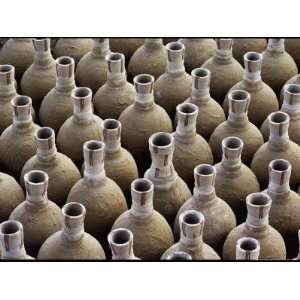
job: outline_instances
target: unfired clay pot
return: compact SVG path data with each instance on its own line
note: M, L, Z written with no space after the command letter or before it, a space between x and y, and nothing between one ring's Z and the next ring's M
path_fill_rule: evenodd
M49 177L48 195L50 199L58 205L61 206L65 203L70 190L73 186L80 178L81 176L79 171L70 158L63 154L58 152L57 151L55 143L55 134L52 128L44 127L38 130L35 135L35 142L37 146L37 153L26 162L22 170L20 181L23 187L25 186L24 177L25 174L32 170L40 170L46 172Z
M248 213L246 221L232 230L227 237L223 249L223 260L233 260L236 256L236 244L239 239L243 237L249 237L257 239L260 244L260 250L259 259L266 260L286 260L286 250L284 241L280 233L269 224L269 213L272 201L268 195L264 193L252 193L247 196L246 200Z
M247 261L254 260L258 260L260 252L260 244L258 240L253 238L247 237L242 237L237 241L236 246L236 260L242 260Z
M149 139L149 148L152 159L151 167L145 173L144 177L152 181L154 185L154 208L164 216L172 227L178 210L191 196L191 193L187 185L177 173L172 162L174 150L174 137L168 133L158 132L160 133L153 134Z
M197 38L183 38L178 41L185 45L184 62L187 73L191 74L192 70L199 67L215 54L216 50L216 43L213 39Z
M84 223L86 212L85 207L79 203L73 202L65 205L62 209L62 230L56 232L49 237L43 244L39 251L38 256L39 261L40 260L101 260L105 259L105 254L101 245L94 237L84 231Z
M76 81L78 86L85 86L90 88L94 93L106 82L107 76L107 64L105 60L106 55L110 54L109 43L109 39L105 38L96 38L93 42L93 48L87 53L82 57L77 66L76 71Z
M254 155L257 150L263 143L263 138L258 128L253 124L249 120L247 115L250 102L250 94L243 90L234 90L229 92L228 96L229 102L229 114L227 120L219 125L215 130L211 136L209 142L214 158L216 162L220 161L222 156L222 140L226 137L230 136L234 136L238 137L242 139L244 143L244 149L242 155L242 160L246 165L250 165L252 159Z
M56 71L57 75L56 86L50 90L50 91L44 98L41 104L39 112L39 119L42 125L50 127L57 133L62 125L68 118L72 116L73 110L73 102L71 97L71 93L75 86L74 71L75 63L73 58L64 56L66 57L61 57L56 60Z
M272 226L279 231L283 238L284 238L287 250L287 257L292 258L296 256L298 252L297 246L298 242L298 231L300 227L300 221L299 217L300 211L300 196L295 192L291 190L289 184L292 168L291 164L286 160L280 158L269 163L269 184L266 193L272 198L272 205L269 219L271 227Z
M9 218L11 220L16 220L22 223L24 230L24 241L26 249L31 256L36 257L37 254L44 241L52 234L60 229L60 208L55 203L48 199L47 192L49 177L44 171L31 171L25 175L24 178L26 190L26 200L20 204L14 209Z
M103 136L103 121L93 113L92 100L92 92L89 88L82 87L73 89L71 96L73 100L73 115L64 122L59 131L57 137L57 142L58 150L72 159L75 164L79 167L83 164L83 154L82 147L85 142L93 139L98 140L102 140Z
M195 210L201 212L205 218L205 226L203 232L203 240L221 255L224 241L231 230L236 227L236 219L234 214L229 205L223 200L218 197L215 192L215 186L214 188L216 173L216 169L212 166L208 164L200 164L194 168L195 185L193 195L187 202L185 202L178 212L176 218L174 226L174 234L176 239L178 239L180 234L179 222L179 218L182 213L189 210Z
M291 84L300 84L300 74L298 74L294 76L287 81L282 88L281 91L279 99L279 106L281 107L284 101L285 87L286 85Z
M248 52L256 52L260 53L264 51L266 49L267 45L267 40L264 38L237 38L233 39L233 56L243 67L244 65L244 55Z
M123 111L118 120L122 123L122 128L121 139L124 147L132 154L136 161L139 170L140 176L143 176L144 172L150 166L151 160L148 149L148 138L154 133L161 131L168 132L172 132L172 123L168 115L165 110L154 102L153 92L154 76L143 74L135 77L134 82L136 93L135 102Z
M202 66L202 67L207 69L211 71L211 92L212 98L221 103L222 103L227 93L232 86L238 82L242 80L243 74L243 69L239 62L234 59L232 55L232 46L233 42L232 39L217 39L217 49L215 55L206 61Z
M93 104L95 109L95 113L99 116L104 119L111 118L117 119L125 108L134 103L135 93L134 86L127 81L127 77L125 67L125 58L123 54L119 53L114 53L106 56L107 68L107 80L105 84L99 88L94 96L93 100Z
M269 39L267 49L263 52L262 65L262 73L261 71L262 80L273 89L276 94L279 95L282 88L286 81L298 73L297 65L293 59L285 50L284 43L284 39Z
M300 38L287 38L289 39L285 39L285 48L288 53L292 56L298 67L299 70L300 66Z
M68 56L72 57L75 61L76 65L82 57L88 52L92 49L92 40L89 38L60 38L56 43L54 49L53 48L54 56L57 58L63 56Z
M173 158L173 162L175 169L180 177L187 183L190 188L193 188L194 180L194 176L193 171L196 166L203 163L213 164L213 156L209 145L203 137L196 133L196 123L198 111L198 107L191 103L184 103L178 105L176 109L177 125L176 130L173 134L174 140L174 146L175 148Z
M239 82L232 87L229 92L236 90L243 90L247 91L250 95L251 99L248 111L248 117L250 122L259 127L260 127L269 114L279 109L278 100L276 95L272 89L266 84L262 80L260 75L261 69L262 55L256 52L247 52L244 56L244 63L245 67L244 76L243 80ZM223 107L226 114L228 114L228 95L223 102Z
M48 92L55 86L56 80L56 68L55 61L51 55L50 44L50 38L40 38L38 39L33 39L33 43L35 51L34 59L33 63L25 72L22 77L21 82L21 92L25 95L31 97L34 109L35 108L38 112L41 102Z
M119 186L112 180L107 177L104 168L104 143L99 141L92 140L85 143L83 147L85 167L84 172L84 177L75 184L71 190L68 196L67 202L77 202L83 204L87 211L85 223L86 232L91 234L98 239L107 242L106 238L116 218L127 209L126 200Z
M238 225L239 224L244 221L247 215L245 199L248 194L260 191L260 185L255 175L252 170L242 163L241 157L244 143L239 137L228 137L223 139L222 144L222 158L221 162L215 165L216 170L215 189L218 196L229 204L236 216Z
M17 221L5 221L0 224L0 260L29 260L34 259L27 254L24 245L24 236L23 227L21 223Z
M288 129L289 127L289 115L283 112L279 111L273 113L269 115L268 120L270 131L270 136L268 142L264 143L257 151L254 156L251 164L251 168L256 175L260 183L262 189L266 188L268 184L268 167L270 162L275 159L286 159L291 163L292 167L292 173L290 183L292 189L297 189L300 183L300 167L299 163L300 159L300 147L289 139Z
M31 38L9 38L3 46L0 52L0 64L9 64L14 66L15 70L15 75L18 81L22 77L23 73L27 70L33 62L34 58L34 49L33 44Z
M24 96L16 96L11 102L14 111L13 124L4 130L0 137L0 161L5 170L16 178L20 178L21 171L26 161L34 155L36 151L36 146L34 140L34 134L40 127L34 123L33 124L31 113L31 101L30 97Z
M155 210L153 208L153 196L154 188L152 182L146 179L137 179L131 184L132 202L131 209L123 213L115 222L112 228L114 229L119 228L127 228L133 233L134 239L133 249L135 254L142 259L153 260L158 260L167 248L168 249L174 242L174 240L171 228L163 216Z
M216 252L210 246L203 242L203 232L205 219L204 215L200 212L195 210L188 210L179 215L180 238L179 242L173 245L163 254L161 259L166 259L173 253L177 251L183 251L191 255L193 260L219 260L220 258Z
M202 68L197 68L192 71L192 89L191 96L185 102L196 104L198 108L198 114L197 118L196 123L197 132L208 141L215 128L221 123L225 121L225 116L224 112L222 108L210 95L210 83L211 73L208 69Z
M130 81L136 76L140 74L148 74L152 75L156 79L165 72L167 61L167 55L165 47L162 42L162 38L147 38L142 46L137 49L132 56L128 64L128 74Z
M166 45L167 53L167 64L165 73L160 76L156 81L154 85L154 93L155 101L165 109L173 121L176 113L176 106L184 101L189 97L191 93L192 79L190 75L185 71L184 62L184 55L185 47L182 43L178 42L172 42Z

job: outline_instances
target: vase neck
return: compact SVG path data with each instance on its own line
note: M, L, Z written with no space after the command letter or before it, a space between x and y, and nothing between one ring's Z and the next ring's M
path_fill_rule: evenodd
M172 42L166 45L167 52L167 61L166 72L172 76L180 76L180 75L185 73L184 59L185 49L185 45L180 42Z
M192 88L191 97L192 101L197 102L205 102L209 101L211 97L210 94L210 85L211 73L208 69L202 68L198 68L193 70L191 74L192 76Z
M215 59L223 61L227 61L232 59L232 50L233 40L231 39L225 38L219 38L217 39L216 40L217 48L216 52L214 56Z
M44 161L46 162L51 161L55 158L57 153L57 149L55 143L55 135L54 130L49 127L43 127L39 129L38 130L35 135L35 141L37 148L37 156L40 161Z
M106 119L103 124L103 132L105 147L105 153L116 153L120 151L121 149L121 122L117 120L113 119Z
M153 92L154 82L154 77L151 75L146 74L143 74L135 76L134 81L134 85L136 92L135 100L134 105L138 107L139 109L146 110L150 108L154 105L154 96Z
M262 82L261 75L262 56L260 53L254 52L247 52L244 56L244 64L245 68L243 78L246 82L248 82L252 85L256 85Z
M289 133L288 135L289 121L290 119L288 114L287 114L283 112L280 111L272 113L268 116L269 129L270 127L269 143L272 147L276 148L280 148L284 147L289 144Z
M92 97L92 93L91 89L83 87L79 87L81 88L76 88L72 91L71 96L73 100L73 116L75 121L81 123L86 123L90 122L93 118Z
M71 93L71 92L75 87L75 80L74 75L75 63L74 59L70 57L65 56L57 59L56 60L56 72L57 76L56 85L56 90L63 93Z
M30 97L26 96L21 96L21 95L13 98L11 101L12 106L14 115L13 116L13 126L17 128L19 128L30 127L32 123L32 116L31 112L32 108L32 101Z
M114 53L106 56L107 66L108 66L107 71L107 81L109 85L114 86L121 86L125 84L127 80L125 65L125 57L123 54L119 53Z
M222 157L221 164L224 169L231 170L236 170L240 169L242 165L241 156L243 148L243 142L240 138L236 137L228 137L223 139L222 144Z
M110 55L109 40L108 38L96 38L94 39L93 40L93 45L94 43L92 50L92 54L100 58L102 58L104 59L109 53Z
M40 67L47 67L52 64L53 60L52 53L51 55L50 39L48 38L44 38L40 39L33 39L33 44L35 51L34 60L33 64Z
M260 249L260 245L259 241L253 238L247 237L243 237L238 240L236 246L236 260L247 260L245 261L253 260L257 260L259 259Z
M15 70L14 66L10 65L0 65L0 96L10 98L16 95L15 80Z
M267 51L273 53L283 53L285 50L285 44L284 46L285 39L273 38L272 38L268 40L268 42Z
M300 117L300 85L298 84L288 84L284 86L284 96L283 103L281 109L281 111L285 112L289 115L292 120L299 119Z

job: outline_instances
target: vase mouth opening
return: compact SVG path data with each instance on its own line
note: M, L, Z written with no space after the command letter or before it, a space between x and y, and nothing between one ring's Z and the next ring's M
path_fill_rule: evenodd
M140 85L148 85L153 84L154 80L154 77L152 75L146 74L141 74L134 77L134 83Z
M131 231L127 229L123 228L119 228L114 230L109 234L109 242L116 245L121 245L123 246L127 244L133 239L133 235Z
M191 75L198 78L204 78L209 77L211 73L208 69L202 68L197 68L193 70L192 71Z
M173 52L180 52L185 48L184 44L180 43L182 42L175 41L173 42L171 42L166 45L167 50L169 50Z
M90 141L89 141L84 144L84 148L89 151L103 151L105 147L105 144L101 141L92 140Z
M300 94L300 84L287 84L284 89L285 93L290 94L294 94L299 96Z
M13 235L19 232L23 228L21 223L17 221L13 220L9 220L0 224L0 233L3 235Z
M14 68L14 66L7 64L3 65L0 65L0 73L4 73L4 74L12 72Z
M289 121L289 117L286 113L279 111L277 112L271 113L269 116L269 122L273 124L279 124L288 123Z
M277 159L270 162L270 168L275 171L279 172L283 172L289 170L291 166L289 162L289 161L282 159Z
M25 181L33 185L41 185L45 184L48 180L48 176L45 172L37 170L33 170L25 174L24 177Z
M124 57L124 55L120 53L111 53L113 54L109 54L107 57L107 60L112 61L122 61Z
M178 112L184 114L194 114L198 112L198 108L195 104L189 103L181 103L183 104L179 104L177 107Z
M243 102L247 101L250 97L248 92L243 90L234 90L229 93L229 97L230 99L235 101L236 102Z
M174 253L170 254L167 258L167 260L178 261L185 261L192 260L192 259L191 255L185 252L181 251L175 251Z
M150 138L150 144L155 147L164 148L164 147L166 148L173 144L173 138L171 134L167 133L155 133L157 134L153 134Z
M81 98L86 98L92 95L92 92L90 88L84 87L80 87L73 90L72 95L74 98L83 99Z
M210 176L216 173L216 170L214 166L207 164L200 164L202 165L198 165L195 169L195 173L198 175L205 176Z
M74 64L74 59L71 57L67 56L63 56L61 57L60 57L56 60L59 65L70 65Z
M255 207L266 207L270 205L271 201L270 197L266 194L262 193L253 193L247 196L247 204L248 204Z
M256 239L248 237L244 237L246 238L241 238L238 242L238 244L239 248L245 251L255 251L259 246L258 241Z
M115 119L105 119L103 123L104 129L111 130L117 129L121 127L121 125L120 121L119 121Z
M12 101L13 105L17 107L27 106L31 104L31 98L27 96L19 95L20 96L16 96Z
M63 215L70 217L68 218L74 218L72 219L79 218L84 215L86 210L84 206L80 203L74 202L70 202L63 206L62 211Z
M197 211L192 210L184 212L182 218L182 222L190 226L196 226L203 222L204 221L204 217L202 213L201 213Z
M142 178L138 179L136 179L132 182L131 187L134 192L141 194L148 193L153 190L153 184L150 180Z
M260 61L262 57L260 53L254 52L247 52L244 56L245 61L251 61L255 62Z
M54 135L54 130L52 128L48 127L43 127L39 129L36 134L37 139L42 140L46 140L50 138Z
M223 143L223 147L228 148L233 150L237 150L243 147L243 142L240 138L236 137L228 137L224 139L223 138L222 145Z

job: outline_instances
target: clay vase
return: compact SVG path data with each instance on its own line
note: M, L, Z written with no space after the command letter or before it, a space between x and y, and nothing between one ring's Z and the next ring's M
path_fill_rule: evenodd
M110 47L112 52L119 53L123 53L126 59L126 62L130 62L129 61L131 57L138 48L142 46L144 42L144 38L110 38L109 41Z
M298 74L294 76L288 80L282 88L281 91L279 99L279 106L281 107L284 101L285 87L286 85L291 84L295 84L299 85L300 83L300 74Z
M34 259L27 254L24 245L24 236L23 227L21 223L17 221L9 221L1 222L0 227L0 260L29 260Z
M262 55L258 53L254 52L247 52L244 56L244 63L245 67L244 76L243 80L234 85L230 90L229 93L234 90L243 90L247 91L250 95L251 99L250 104L248 110L248 115L249 121L255 125L255 126L260 127L269 114L279 109L278 100L276 95L272 89L266 84L262 80L260 75L261 69ZM229 101L227 96L223 103L223 107L226 114L228 114L228 109Z
M16 96L11 102L14 111L13 124L6 128L0 136L0 161L5 170L16 178L20 178L21 171L26 161L34 155L36 151L36 146L34 140L34 134L39 128L39 126L32 122L31 107L31 98L26 96Z
M260 242L260 249L259 260L286 260L286 250L284 241L280 233L269 224L269 213L272 201L268 195L264 193L253 193L248 195L246 199L248 215L246 221L232 230L227 237L223 249L223 260L233 260L236 256L236 245L238 240L243 237L249 237L254 238Z
M217 196L227 202L236 215L238 225L239 224L244 221L247 215L245 199L248 194L258 192L260 191L260 185L255 175L250 168L249 168L243 163L241 159L244 143L239 137L228 137L223 139L222 144L222 158L221 162L215 165L216 171L215 187Z
M173 252L182 251L187 253L192 256L192 260L219 260L220 258L213 248L212 248L207 244L203 242L203 232L205 219L204 215L200 212L195 210L188 210L179 215L180 238L178 242L165 251L161 258L162 260L166 260Z
M207 69L211 71L211 97L220 103L222 103L229 89L233 86L238 82L242 80L243 74L243 69L239 62L233 58L232 53L232 49L233 39L216 39L217 45L217 49L215 55L207 60L202 66L202 67Z
M234 39L233 40L233 56L243 67L244 65L244 55L248 52L256 52L260 53L264 51L267 47L267 40L264 38L236 38Z
M35 142L37 146L36 154L26 162L22 170L20 181L22 186L25 187L24 176L27 173L32 170L40 170L46 172L49 177L48 195L51 200L58 205L61 206L65 203L69 192L75 183L79 180L81 176L79 171L70 158L63 154L58 152L55 143L55 134L52 128L44 127L38 130L35 135Z
M33 39L33 43L35 51L34 59L33 63L25 72L22 77L21 82L21 90L24 95L31 97L34 109L38 111L41 103L43 99L51 89L55 86L56 80L56 68L55 61L51 55L50 42L50 38L41 38L37 39Z
M300 68L300 39L298 38L288 38L286 39L285 40L285 48L288 53L292 56L294 60L297 65L298 69Z
M139 258L147 260L159 260L164 251L170 247L174 242L173 234L171 228L163 216L153 208L153 199L154 187L150 180L144 179L137 179L131 184L132 204L130 209L122 214L114 223L112 229L125 228L131 231L134 237L134 241L133 248L134 252Z
M130 198L130 187L132 181L138 178L138 171L137 166L134 159L130 153L125 149L121 145L121 124L119 121L112 119L108 119L104 121L103 127L103 131L105 147L105 155L104 162L106 174L107 176L117 183L122 190L127 200L131 199Z
M288 84L283 87L284 93L284 98L283 103L281 107L281 111L287 113L290 118L290 123L288 131L290 140L300 145L300 134L299 130L300 122L300 80L298 84ZM266 119L260 129L263 135L265 141L267 141L270 135L270 131L268 123L268 119Z
M67 198L67 202L77 202L83 204L87 211L85 223L86 231L98 239L105 243L103 245L107 242L106 238L114 222L127 208L126 200L119 186L114 181L107 177L104 168L104 158L105 154L104 149L104 143L99 141L92 140L85 143L83 147L85 168L84 169L84 177L77 182L72 188Z
M219 125L214 131L210 138L209 143L216 162L220 162L222 155L222 140L226 137L230 136L234 136L238 137L242 139L244 143L244 148L242 154L242 160L246 165L250 165L253 157L258 148L264 143L262 135L257 127L249 121L247 114L248 114L248 108L250 104L250 95L247 91L241 90L234 90L229 92L228 96L229 104L229 114L227 120Z
M152 159L151 167L145 173L144 177L150 180L154 185L154 208L165 217L168 222L172 226L179 208L192 196L190 191L187 185L177 173L173 164L174 142L174 137L168 133L159 132L151 136L149 140L149 147Z
M166 49L162 42L162 38L146 38L143 45L138 48L134 53L129 61L128 66L128 74L130 81L136 76L140 74L148 74L152 75L156 79L165 72L167 61L167 54Z
M130 105L134 103L135 95L135 91L133 85L127 81L127 77L125 67L125 58L123 54L119 53L114 53L106 56L107 66L107 80L105 84L100 87L94 96L93 100L93 104L95 109L95 113L100 117L104 119L111 118L118 119L123 110Z
M216 195L214 184L215 184L216 170L213 166L206 164L202 164L194 168L195 184L193 195L179 210L176 217L174 227L174 234L176 239L178 239L180 235L179 218L182 213L189 210L195 210L201 212L205 218L205 225L203 232L203 240L221 255L224 242L229 232L236 227L236 219L234 214L229 205L223 200Z
M17 80L20 80L23 74L30 66L33 62L34 58L34 49L33 44L31 38L9 38L3 46L0 52L0 64L9 64L15 67L15 75Z
M166 45L167 53L167 64L165 73L160 76L159 77L154 84L154 93L155 101L166 110L172 120L174 119L176 112L176 106L184 101L189 97L191 93L192 79L190 75L185 71L184 62L184 55L185 47L182 43L178 42L172 42Z
M192 260L192 256L189 254L185 252L181 251L176 251L172 253L166 257L166 260L170 261L174 261L178 262L183 261L190 261Z
M185 45L184 62L187 73L191 74L192 70L199 67L215 54L216 50L216 43L214 39L196 38L183 38L178 41Z
M36 257L38 251L45 240L52 234L60 229L60 208L55 203L48 199L47 192L49 177L44 171L31 171L24 176L26 191L26 200L17 206L10 215L9 219L21 222L24 228L24 241L26 249L31 256Z
M260 249L260 245L259 241L253 238L247 237L242 237L237 241L236 246L236 260L250 261L251 260L257 260L259 259Z
M112 260L140 260L134 255L133 248L133 235L131 231L127 229L123 228L119 228L111 231L108 236L108 240L109 244L112 254Z
M85 142L93 139L98 140L102 140L103 136L103 121L93 113L92 100L92 92L89 88L83 87L76 88L72 91L71 95L73 102L73 115L64 122L59 131L57 137L57 146L59 151L71 158L78 167L81 167L83 160L83 154L82 149Z
M88 38L60 38L56 43L54 48L53 51L55 57L57 58L63 56L68 56L72 57L75 61L76 65L82 57L88 52L92 49L92 39Z
M76 71L76 81L79 86L85 86L90 88L94 93L106 82L107 76L107 64L105 60L106 56L111 53L109 47L109 39L105 38L97 38L93 40L93 45L92 49L81 58L77 66Z
M196 133L196 123L198 111L198 107L191 103L183 103L178 105L176 109L177 125L176 130L173 134L174 140L174 148L173 162L175 169L180 177L185 181L190 188L193 188L194 180L194 175L193 171L196 166L203 163L213 164L213 158L211 150L207 142L203 137Z
M64 205L61 211L61 230L54 233L49 237L48 237L39 250L37 258L39 260L105 260L105 253L100 243L92 236L85 231L84 224L86 213L86 209L81 203L72 202Z
M263 55L262 62L262 67L261 72L262 80L273 89L276 94L279 95L282 88L286 81L291 78L298 73L297 65L293 59L285 50L284 43L284 39L269 39L267 49L261 54Z
M148 138L154 133L161 131L168 132L172 132L172 122L165 110L154 102L153 89L154 77L146 74L135 76L134 83L135 89L136 91L135 102L124 110L120 115L119 120L122 125L122 129L121 138L123 145L134 157L138 167L140 176L142 176L147 168L149 168L151 161L148 148Z
M279 111L273 113L269 115L268 120L270 131L270 136L268 142L264 143L257 151L254 156L251 164L251 168L256 175L260 183L262 189L267 188L268 182L268 167L270 162L275 159L286 159L291 163L292 167L292 174L290 182L291 188L296 191L300 183L300 168L299 164L300 158L300 147L289 139L288 129L289 127L289 115L283 112Z
M300 215L300 195L290 189L289 183L292 169L291 165L287 160L281 159L277 159L270 162L269 167L269 184L266 193L272 198L272 208L271 206L269 221L271 226L278 230L282 236L284 238L287 250L287 257L292 258L297 255L298 233L300 226L299 213Z
M61 57L56 60L56 71L57 75L56 86L50 90L50 91L44 98L41 104L39 112L39 117L40 123L44 126L50 127L57 133L62 125L68 118L72 116L73 110L73 102L71 97L71 93L75 87L74 71L75 63L73 58L64 56L66 57Z

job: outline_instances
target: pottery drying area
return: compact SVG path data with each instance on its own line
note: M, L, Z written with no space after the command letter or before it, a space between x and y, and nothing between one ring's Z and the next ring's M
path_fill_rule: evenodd
M185 260L284 260L299 259L300 217L300 74L300 39L254 39L148 38L59 38L12 38L0 40L0 258L4 260Z

